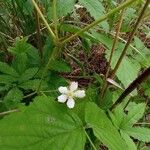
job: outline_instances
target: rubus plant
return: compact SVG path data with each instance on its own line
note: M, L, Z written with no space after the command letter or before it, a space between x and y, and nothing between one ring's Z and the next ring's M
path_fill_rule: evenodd
M48 1L28 0L22 2L28 5L31 9L26 10L20 1L12 2L13 5L17 7L16 11L20 11L18 19L21 17L20 28L26 30L28 22L27 16L29 12L33 23L32 28L36 23L36 34L37 43L34 47L29 39L32 35L25 37L16 38L14 45L8 48L7 51L11 57L10 63L0 62L0 114L1 118L0 123L0 149L4 150L23 149L41 150L42 149L46 150L50 149L54 150L61 149L68 150L99 149L122 150L140 150L148 148L150 140L150 133L149 124L145 119L150 111L149 104L150 97L149 90L150 60L149 62L150 54L149 50L139 38L138 33L142 22L149 13L149 0L144 1L136 0L128 0L124 2L93 0L68 0L64 1L60 0L56 0ZM89 73L84 63L77 57L78 51L82 51L86 57L90 57L93 44L100 44L105 50L106 58L108 62L105 75L95 72ZM78 8L82 10L86 9L91 20L91 23L80 23L80 16L76 13ZM71 64L77 65L81 74L74 79L71 75L71 81L64 76L72 73L73 68ZM90 83L86 86L82 86L77 78L85 79L89 79ZM71 46L71 51L68 47L77 39L76 47ZM121 33L126 33L126 39L122 38ZM90 59L84 59L87 63ZM137 16L136 11L140 9ZM34 11L35 18L32 16ZM140 93L141 89L145 92ZM143 99L139 98L143 95ZM127 25L131 26L128 29Z

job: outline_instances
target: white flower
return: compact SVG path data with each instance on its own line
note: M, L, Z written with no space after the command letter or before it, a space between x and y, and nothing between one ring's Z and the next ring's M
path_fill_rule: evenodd
M78 82L71 82L69 87L64 87L60 86L58 89L61 94L62 95L58 96L58 102L65 103L66 101L66 103L69 108L73 108L75 104L75 99L74 101L75 96L77 98L81 98L85 97L85 91L83 90L77 90L78 88Z

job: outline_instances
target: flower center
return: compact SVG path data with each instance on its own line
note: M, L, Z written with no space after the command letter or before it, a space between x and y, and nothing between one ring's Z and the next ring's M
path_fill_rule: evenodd
M68 91L67 96L69 97L73 97L74 95L72 91Z

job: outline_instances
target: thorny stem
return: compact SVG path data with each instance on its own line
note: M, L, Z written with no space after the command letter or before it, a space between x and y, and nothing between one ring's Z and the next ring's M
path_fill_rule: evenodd
M140 84L150 76L150 67L148 68L138 77L131 83L128 87L121 95L117 100L112 106L110 109L111 110L113 110L116 106L122 102L124 98L128 95L135 89L136 89L139 84ZM128 105L129 101L128 102L125 107Z
M93 27L97 25L101 22L105 20L113 14L123 9L131 4L136 1L138 0L129 0L125 2L119 6L115 8L106 14L99 18L99 19L88 25L79 31L77 32L73 35L61 42L62 45L68 42L77 36L85 32L86 31L87 31Z
M123 19L124 9L123 9L119 18L119 22L117 26L116 32L113 44L111 51L111 53L109 59L108 66L105 77L104 85L102 89L101 95L102 99L108 87L108 84L107 79L109 75L110 69L110 67L112 59L115 49L115 47L117 43L120 31Z
M97 150L94 144L88 134L84 128L84 130L85 134L90 143L94 150Z
M54 41L56 41L56 37L49 25L41 11L38 6L36 2L34 1L36 0L32 0L32 2L38 13L41 18L46 26L52 37Z
M147 0L140 14L139 18L138 18L132 31L126 44L121 54L120 58L119 58L115 67L111 76L111 78L114 78L115 75L123 59L126 54L126 52L129 46L131 41L132 41L134 35L139 25L146 10L146 8L147 8L150 1L150 0Z

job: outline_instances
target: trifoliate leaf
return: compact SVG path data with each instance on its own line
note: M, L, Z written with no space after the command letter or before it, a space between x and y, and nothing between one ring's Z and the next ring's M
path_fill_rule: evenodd
M40 97L35 98L34 102L27 108L26 108L21 112L16 113L4 118L4 119L0 120L0 149L3 150L42 150L40 149L47 150L49 149L54 150L59 150L63 149L68 150L72 150L76 149L79 150L83 150L86 139L85 140L85 135L82 122L80 120L76 115L68 111L68 109L62 105L55 102L53 98L42 96Z
M106 114L105 114L103 110L102 110L97 106L93 103L88 103L85 109L85 120L88 125L92 128L96 137L104 144L110 149L113 150L122 150L120 149L128 150L128 148L124 141L121 137L119 133L108 118Z

